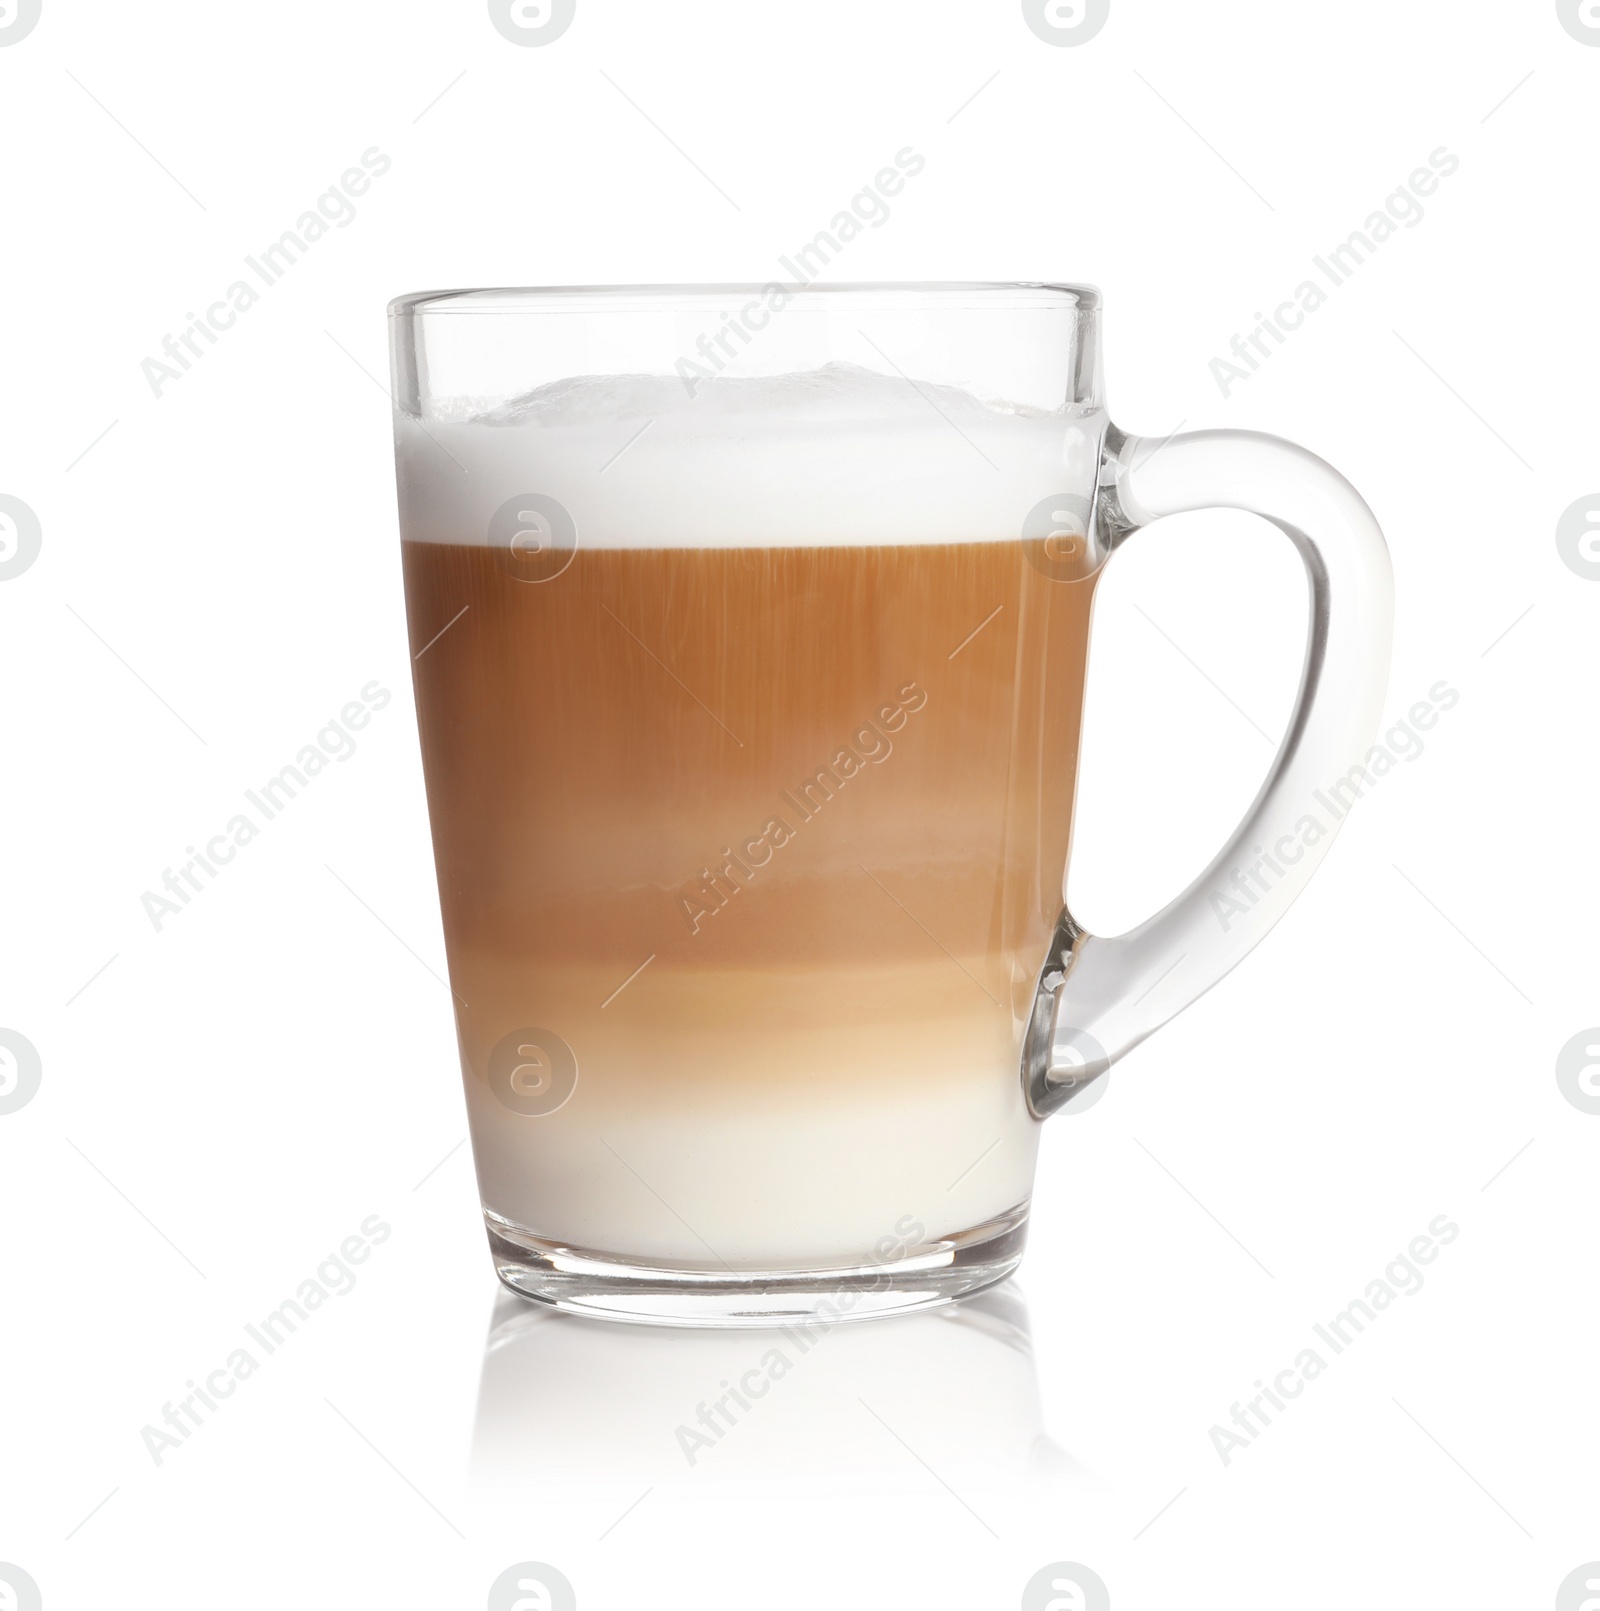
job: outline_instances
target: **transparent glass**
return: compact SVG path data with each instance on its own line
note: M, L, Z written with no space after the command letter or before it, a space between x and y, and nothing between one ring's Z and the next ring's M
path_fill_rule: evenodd
M1021 1259L1040 1123L1233 966L1279 917L1332 841L1295 834L1313 792L1361 763L1378 721L1390 640L1391 582L1382 535L1355 490L1312 454L1266 436L1214 431L1143 443L1108 422L1099 369L1099 294L1072 285L939 284L483 290L405 296L390 306L401 536L419 728L474 1154L495 1269L512 1290L570 1311L632 1321L711 1325L830 1321L930 1307L1000 1281ZM1201 879L1152 920L1114 939L1086 934L1063 906L1095 582L1120 544L1160 515L1222 505L1265 515L1297 545L1310 577L1311 623L1298 703L1270 776L1243 823Z

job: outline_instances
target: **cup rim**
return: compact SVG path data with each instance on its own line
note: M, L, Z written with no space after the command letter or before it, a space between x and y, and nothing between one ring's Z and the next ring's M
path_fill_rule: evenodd
M388 305L389 317L430 316L604 313L609 316L711 306L783 292L785 312L828 312L939 308L1006 308L1013 311L1068 311L1093 314L1100 308L1101 294L1095 286L1061 282L789 282L771 280L760 282L460 288L413 292L394 298Z

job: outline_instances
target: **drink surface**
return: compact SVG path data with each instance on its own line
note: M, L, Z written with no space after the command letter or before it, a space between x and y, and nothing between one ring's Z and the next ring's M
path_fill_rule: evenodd
M523 580L516 554L453 530L446 540L402 544L417 700L447 947L483 1198L488 1211L541 1237L647 1261L736 1267L868 1258L883 1237L916 1240L965 1229L1027 1200L1036 1141L1017 1077L1021 1030L1063 894L1093 583L1054 580L1040 544L1020 540L790 543L578 547L556 576ZM577 1086L556 1112L519 1112L490 1088L490 1053L530 1028L558 1037L576 1059Z
M576 376L495 404L468 398L436 400L429 417L396 416L401 526L406 539L469 544L494 541L486 534L529 490L562 506L576 522L584 548L813 546L1014 541L1055 511L1060 497L1084 517L1095 485L1105 414L1089 407L1048 412L1011 403L985 402L959 387L870 373L851 364L833 362L808 373L698 382L692 395L672 376Z

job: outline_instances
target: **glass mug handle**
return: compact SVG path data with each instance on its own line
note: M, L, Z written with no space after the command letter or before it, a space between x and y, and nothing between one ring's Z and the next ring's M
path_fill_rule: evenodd
M1024 1044L1022 1074L1030 1110L1040 1119L1064 1106L1125 1054L1226 975L1278 921L1328 849L1340 821L1318 803L1318 795L1362 765L1378 724L1387 681L1393 616L1392 573L1387 548L1373 514L1349 482L1308 450L1269 435L1233 430L1200 431L1162 441L1130 437L1110 427L1104 442L1091 545L1106 554L1143 526L1166 515L1213 508L1242 509L1269 519L1295 544L1310 583L1310 624L1297 701L1268 777L1243 821L1211 864L1175 901L1134 929L1113 938L1088 934L1064 911L1041 975ZM1310 816L1321 830L1313 839L1296 831Z

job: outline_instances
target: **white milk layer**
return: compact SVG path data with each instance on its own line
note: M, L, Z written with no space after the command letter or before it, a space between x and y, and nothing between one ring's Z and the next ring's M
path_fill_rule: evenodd
M482 1203L491 1213L546 1240L642 1263L721 1268L821 1268L891 1261L916 1245L977 1227L1028 1202L1040 1129L1023 1100L1011 1014L971 1009L966 984L937 952L930 960L876 968L776 971L757 984L743 977L730 983L698 969L692 979L649 978L659 998L748 996L773 1003L736 1025L686 1027L663 1010L640 1017L636 1058L619 1057L617 1043L591 1054L581 1036L576 1089L559 1110L538 1116L511 1112L472 1069L465 1079ZM894 1005L848 1025L849 1057L842 1060L835 1000L870 993Z

